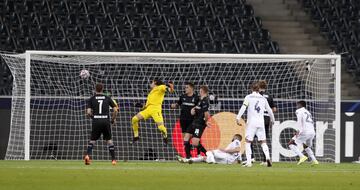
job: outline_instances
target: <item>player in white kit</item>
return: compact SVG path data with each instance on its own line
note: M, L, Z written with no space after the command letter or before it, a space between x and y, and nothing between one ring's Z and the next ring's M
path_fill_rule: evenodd
M299 130L298 130L296 135L290 140L289 144L289 148L298 155L300 159L298 163L298 166L307 160L308 160L308 157L303 154L299 149L297 145L302 146L311 160L313 165L315 165L319 164L315 157L313 152L311 149L313 144L313 140L315 136L314 123L311 114L306 108L306 102L304 101L298 101L297 104L296 117L297 115L297 125Z
M256 135L261 144L262 149L264 153L268 167L272 166L270 159L269 149L266 143L266 139L264 123L264 111L266 110L270 116L271 124L275 120L273 112L268 103L266 98L262 96L259 92L259 86L257 82L252 85L252 93L246 96L244 100L243 104L236 118L238 125L241 125L240 121L243 114L247 109L247 116L246 135L245 140L246 138L246 157L247 161L244 167L252 167L251 158L252 151L251 148L251 144L254 139L255 134Z
M196 158L192 158L188 160L189 164L196 162L203 162L205 161L210 164L232 164L239 160L240 158L240 151L242 136L239 134L235 134L230 144L224 149L222 149L222 148L206 152L206 157L200 156Z

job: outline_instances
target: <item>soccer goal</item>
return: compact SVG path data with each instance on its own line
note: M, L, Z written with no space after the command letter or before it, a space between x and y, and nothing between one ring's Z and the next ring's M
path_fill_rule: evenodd
M306 100L315 122L316 136L314 143L314 151L319 161L340 162L340 64L341 60L339 55L271 55L249 54L191 54L169 53L125 53L103 52L28 51L24 54L1 54L11 71L14 78L12 94L12 107L10 135L5 159L52 159L75 160L82 159L91 132L91 120L85 116L86 101L93 93L95 83L102 82L106 91L118 102L120 110L113 131L113 138L116 149L116 155L119 160L173 160L177 154L183 155L183 142L178 120L179 110L170 108L170 104L177 101L185 82L193 82L196 86L207 85L211 92L211 102L212 126L206 129L202 138L205 148L212 149L226 146L231 140L232 135L236 133L244 134L245 129L235 124L235 117L242 104L243 98L250 92L249 85L258 80L266 80L268 84L268 93L273 96L278 110L275 114L276 121L270 131L269 144L273 161L295 161L295 156L287 147L287 143L296 131L295 119L296 101ZM173 81L175 85L175 93L166 95L163 107L163 115L170 139L169 146L162 146L162 136L157 130L156 124L151 120L140 122L141 141L133 146L128 143L132 138L131 117L141 110L133 105L139 102L143 104L150 89L150 81L157 77L165 81ZM109 160L106 145L101 139L96 144L93 154L93 160ZM261 159L261 152L259 146L254 146L255 159ZM89 71L90 77L79 77L81 70Z

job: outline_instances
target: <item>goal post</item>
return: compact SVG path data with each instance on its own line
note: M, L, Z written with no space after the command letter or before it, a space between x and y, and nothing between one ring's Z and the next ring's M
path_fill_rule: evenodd
M85 102L91 96L94 84L98 82L104 83L106 90L111 92L111 96L119 103L120 111L116 126L113 130L114 143L117 147L117 157L121 160L174 160L175 155L182 154L182 139L178 124L179 110L171 110L169 104L176 102L181 93L184 82L190 81L198 85L208 85L212 93L218 98L212 102L211 113L215 127L207 128L202 139L207 149L222 147L228 142L231 134L244 132L232 120L241 106L242 100L249 91L248 86L254 81L264 79L269 83L268 92L273 95L280 112L275 113L276 121L270 133L268 143L271 147L273 161L296 161L295 156L286 151L286 142L293 136L295 115L295 102L303 99L309 102L309 110L313 114L318 138L315 142L315 154L323 161L340 163L340 110L341 92L340 81L341 55L335 55L231 54L179 53L152 53L106 52L48 51L27 51L19 55L1 54L14 76L11 127L6 159L61 159L72 160L81 159L86 146L91 128L91 121L84 116ZM144 102L149 91L149 79L158 78L175 83L176 93L166 95L163 107L165 125L168 129L171 142L169 147L162 147L160 135L151 119L140 122L140 134L142 138L138 145L128 145L132 135L130 120L139 110L132 105L137 102ZM103 142L98 141L94 150L94 159L105 160L109 158ZM78 74L83 68L90 71L89 79L81 79ZM258 146L254 152L258 160L261 156Z

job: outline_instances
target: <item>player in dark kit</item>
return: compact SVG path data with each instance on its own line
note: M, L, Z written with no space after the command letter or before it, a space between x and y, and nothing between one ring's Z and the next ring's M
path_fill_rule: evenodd
M200 100L197 105L193 108L191 109L191 113L194 117L194 119L190 126L190 127L187 128L184 139L184 147L186 155L186 158L184 159L179 158L179 161L184 162L188 162L191 156L190 149L191 151L191 145L189 141L191 137L192 139L192 145L202 152L206 153L206 149L200 144L200 139L207 125L207 121L209 120L210 116L208 109L209 109L208 88L207 86L201 86L200 89Z
M277 110L277 108L273 100L272 96L271 96L266 92L267 86L267 82L264 80L260 80L258 83L260 88L259 91L260 94L267 99L269 105L273 112L276 112ZM271 126L270 121L270 117L267 111L264 112L265 131L266 139L270 138L269 137L269 130ZM263 156L263 162L260 164L262 165L267 165L265 156L263 153L262 158ZM252 149L253 151L253 148Z
M194 119L194 117L191 113L191 109L195 107L198 104L199 100L199 96L195 93L194 92L194 88L195 88L194 84L190 82L186 82L185 85L185 93L180 96L178 102L170 105L174 109L180 107L181 111L180 112L180 125L182 132L184 138L187 130L191 125ZM199 155L201 153L201 149L197 149ZM198 146L202 146L201 144ZM204 154L206 153L205 151Z
M102 133L103 139L106 140L108 147L112 160L112 165L116 165L115 153L114 146L112 139L111 128L111 124L115 124L115 119L118 112L118 106L116 102L109 97L103 94L103 84L96 84L95 91L95 95L92 96L88 101L86 112L87 116L92 117L92 130L90 139L84 159L86 165L90 165L91 160L90 157L95 143L100 137ZM109 109L111 106L113 109L112 117L110 122Z
M183 135L184 136L187 129L191 124L193 121L194 117L191 113L191 109L195 107L198 103L199 101L199 97L198 95L194 93L194 84L193 84L189 82L185 83L185 93L180 96L178 101L176 102L178 103L171 104L171 108L175 109L176 108L180 107L181 111L180 112L180 124Z

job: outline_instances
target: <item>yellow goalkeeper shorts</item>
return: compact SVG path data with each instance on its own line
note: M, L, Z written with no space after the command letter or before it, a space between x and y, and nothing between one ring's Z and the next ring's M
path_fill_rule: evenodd
M150 106L148 107L139 113L141 115L142 115L145 120L151 117L154 121L154 122L159 123L164 123L163 117L162 114L162 110L156 107Z

